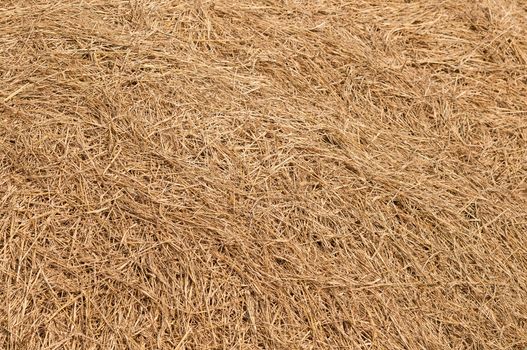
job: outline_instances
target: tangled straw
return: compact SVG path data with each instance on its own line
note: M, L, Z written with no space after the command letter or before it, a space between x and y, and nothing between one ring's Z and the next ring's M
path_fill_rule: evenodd
M0 349L525 349L527 341L527 7L522 0L444 1L239 0L191 1L160 0L2 0L0 10Z

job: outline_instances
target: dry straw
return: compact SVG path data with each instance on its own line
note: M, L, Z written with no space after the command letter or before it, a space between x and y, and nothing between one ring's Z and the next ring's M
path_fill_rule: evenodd
M0 9L0 349L523 349L527 342L527 6L524 0L442 1L241 0L195 1L157 0L1 0Z

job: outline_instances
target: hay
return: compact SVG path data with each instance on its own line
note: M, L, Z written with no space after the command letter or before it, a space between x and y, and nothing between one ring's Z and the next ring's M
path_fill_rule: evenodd
M521 0L438 1L144 0L2 0L0 10L0 348L5 349L429 349L523 349L527 344L527 8Z

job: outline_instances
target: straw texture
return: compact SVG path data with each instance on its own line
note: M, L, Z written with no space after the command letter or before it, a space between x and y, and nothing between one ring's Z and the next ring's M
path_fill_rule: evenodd
M527 338L527 3L521 0L443 1L242 0L192 1L158 0L1 0L0 7L0 349L526 349Z

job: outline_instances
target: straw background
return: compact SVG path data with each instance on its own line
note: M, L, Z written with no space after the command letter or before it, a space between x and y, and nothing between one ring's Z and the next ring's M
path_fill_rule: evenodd
M0 5L0 349L521 349L527 348L527 3L522 0L443 1L245 0L185 1L167 0L1 0Z

